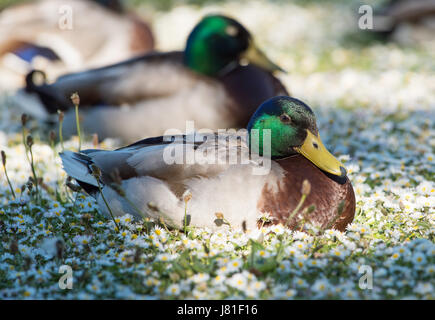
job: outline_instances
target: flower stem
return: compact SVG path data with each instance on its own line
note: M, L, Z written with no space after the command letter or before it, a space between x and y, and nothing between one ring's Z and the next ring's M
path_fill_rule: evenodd
M62 132L63 134L63 112L59 113L59 138L61 146L62 152L64 152L63 136Z
M112 211L102 191L102 189L98 178L96 178L96 179L98 186L99 191L104 202L107 208L118 231L120 231L120 229L115 219Z
M187 201L185 201L185 205L184 220L184 230L183 228L184 233L186 233L187 225Z
M34 180L35 187L35 191L37 195L38 203L40 199L40 198L38 182L38 178L37 177L35 168L34 163L34 159L32 150L32 146L30 144L29 148L30 156L30 163L33 176Z
M289 226L288 225L293 218L298 212L302 206L307 196L306 194L302 194L301 198L298 204L291 214L289 216L285 224L285 226Z
M78 152L79 151L81 150L81 140L80 123L78 110L78 106L76 103L75 107L75 111L76 121L77 130L79 142Z
M6 164L6 155L4 151L2 150L1 152L3 167L8 184L14 199L16 199L16 196L12 185L7 173Z

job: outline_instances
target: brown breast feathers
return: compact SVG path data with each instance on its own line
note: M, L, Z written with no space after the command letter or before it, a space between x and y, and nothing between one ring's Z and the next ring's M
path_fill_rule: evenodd
M328 226L332 227L343 232L347 225L353 221L355 210L355 198L352 186L347 176L341 184L329 177L303 156L297 155L276 161L278 162L286 172L285 176L279 184L279 188L277 192L273 192L269 186L265 185L263 189L263 195L257 205L260 212L269 212L273 218L277 218L272 223L281 223L285 224L290 214L296 207L300 200L302 195L301 190L303 181L306 179L311 183L311 190L299 212L300 214L311 205L315 205L315 210L306 216L306 220L319 224L322 228ZM289 223L289 227L293 229L299 229L302 227L301 218L294 216Z

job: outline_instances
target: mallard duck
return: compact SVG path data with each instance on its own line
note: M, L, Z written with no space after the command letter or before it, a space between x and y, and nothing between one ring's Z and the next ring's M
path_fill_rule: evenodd
M373 31L388 37L403 44L409 44L433 42L433 34L435 30L435 0L390 0L385 5L375 12L373 19Z
M34 68L39 68L45 72L50 81L65 73L81 71L94 67L98 67L124 60L153 49L154 43L150 27L137 16L125 10L118 0L37 0L8 7L0 13L0 64L2 76L0 79L5 86L11 86L12 79L16 79L16 88L24 85L25 75Z
M234 228L255 229L259 215L269 214L273 223L282 223L292 228L299 227L300 217L290 215L298 204L303 194L307 195L299 213L304 213L310 207L315 210L306 215L306 220L325 228L329 226L342 231L353 220L355 209L355 197L351 183L347 177L345 168L323 145L318 132L315 116L311 109L301 101L287 96L278 96L265 101L252 116L246 130L227 132L222 135L207 134L163 136L145 139L114 151L96 150L84 150L80 152L65 151L61 154L64 170L82 186L87 192L95 197L101 210L108 214L104 198L115 216L128 213L136 217L162 218L167 225L176 228L183 228L187 209L186 222L192 226L216 229L222 227L222 221ZM311 191L303 190L304 179L310 183Z
M48 112L55 113L58 109L66 111L64 129L65 135L75 134L76 130L74 109L70 99L71 93L77 91L80 97L81 125L88 134L97 133L99 138L115 137L129 143L145 137L163 135L167 129L176 129L185 131L187 120L193 120L196 127L216 130L220 128L243 127L247 125L250 116L261 102L276 95L288 95L287 91L278 79L273 76L272 71L282 70L267 58L255 45L253 39L247 30L235 20L221 15L209 15L202 19L191 31L184 51L160 53L151 53L116 64L105 67L63 76L52 84L36 85L33 80L38 72L29 74L25 93L36 93ZM22 103L27 108L29 114L41 109L26 102Z

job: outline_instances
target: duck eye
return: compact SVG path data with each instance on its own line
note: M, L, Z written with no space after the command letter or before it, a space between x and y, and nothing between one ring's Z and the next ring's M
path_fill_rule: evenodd
M233 37L237 35L238 33L238 29L234 26L232 25L228 25L230 26L227 26L225 30L226 34Z
M291 121L290 115L289 117L287 114L283 114L280 116L280 120L284 123L290 123Z

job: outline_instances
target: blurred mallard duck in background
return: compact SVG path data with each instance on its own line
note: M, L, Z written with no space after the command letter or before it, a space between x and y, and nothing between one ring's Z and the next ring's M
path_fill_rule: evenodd
M136 15L123 8L118 0L40 0L22 3L6 8L0 12L0 67L1 73L0 82L4 88L16 88L24 85L24 77L31 69L38 68L44 71L49 79L53 80L61 74L84 70L91 67L98 67L123 60L151 50L154 46L154 40L149 26ZM68 20L71 13L71 21Z
M424 43L428 41L434 41L435 37L432 35L435 31L435 0L390 0L382 7L375 11L373 22L373 31L388 37L403 44L407 44Z
M27 79L27 88L20 93L37 95L45 108L38 108L38 104L22 103L30 114L46 115L46 111L54 114L58 109L66 111L64 130L66 135L74 134L76 129L70 94L77 91L80 97L81 125L88 134L97 133L100 139L111 137L119 138L128 143L145 137L162 135L168 129L186 130L186 120L194 120L196 128L208 128L213 130L232 127L245 127L251 115L262 101L277 95L288 95L287 91L281 83L271 72L282 70L267 58L255 45L252 36L240 23L233 19L222 15L209 15L202 19L194 28L190 34L184 51L179 51L160 53L151 53L116 64L83 72L65 75L52 84L36 84L34 78L39 75L37 71L30 73Z
M186 222L192 226L218 228L223 221L238 229L245 227L252 230L256 227L259 216L268 213L273 223L282 223L292 228L302 229L300 214L308 221L322 228L334 228L342 231L353 221L355 210L355 196L344 167L323 145L318 132L315 116L311 109L301 101L281 95L265 101L252 116L247 128L243 133L228 133L218 139L215 134L197 135L193 138L188 136L172 136L149 138L113 151L99 150L84 150L80 152L65 151L61 156L65 171L81 185L87 192L95 197L101 210L109 215L108 210L100 193L99 185L114 215L130 214L137 217L163 218L169 226L182 229L185 221L185 201L187 201L187 211ZM176 151L173 158L167 158L175 150L190 150L193 160L189 164L182 160L192 157ZM303 193L307 195L297 214L291 215L300 202ZM238 162L230 163L229 155L237 156ZM265 139L265 131L270 129L270 140ZM309 180L311 190L307 186L303 180ZM255 152L254 144L260 152Z

